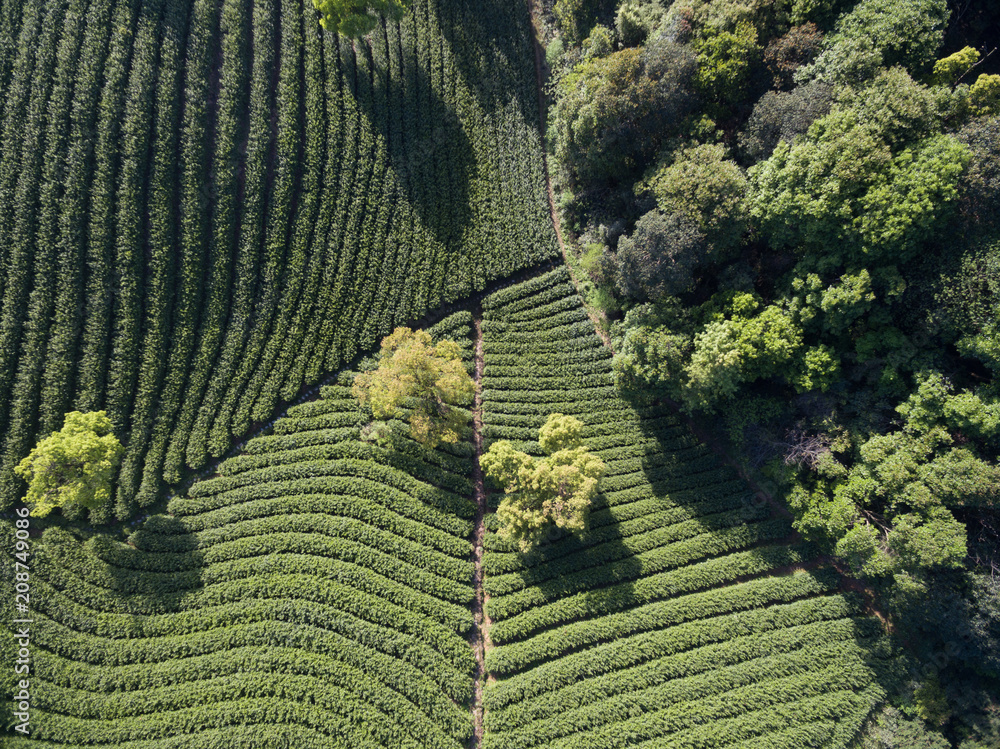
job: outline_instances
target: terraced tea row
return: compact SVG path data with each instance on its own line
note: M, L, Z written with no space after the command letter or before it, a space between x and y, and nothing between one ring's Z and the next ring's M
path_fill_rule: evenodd
M474 659L466 637L472 626L471 499L471 437L446 449L429 450L402 436L388 449L358 439L365 419L349 389L350 373L342 373L339 384L323 388L321 399L292 408L271 433L250 440L241 454L222 463L216 475L196 483L186 495L173 498L166 514L150 516L125 544L100 534L82 543L65 530L50 528L34 546L33 727L31 745L156 747L183 746L280 746L369 747L463 747L473 728L468 705L472 695ZM467 311L448 318L433 331L463 340L468 359L471 316Z
M620 399L612 385L610 354L597 337L565 270L561 269L487 297L482 322L485 367L482 384L484 438L513 440L519 448L538 455L537 431L550 412L572 413L585 423L585 440L609 468L586 533L575 538L555 529L548 540L525 555L494 532L487 536L484 560L486 609L492 621L487 668L498 680L486 688L485 746L491 749L653 747L845 747L882 693L878 680L890 656L877 622L863 615L858 598L840 590L838 574L815 563L815 550L805 544L787 542L791 528L751 495L747 486L667 410L658 407L634 408Z
M555 241L545 199L536 98L531 72L528 10L524 3L418 0L402 22L385 24L363 40L352 42L321 31L309 0L122 0L10 0L0 21L0 390L11 395L0 402L0 508L8 507L22 489L11 470L41 435L58 428L67 410L107 410L126 447L113 510L120 518L155 500L162 485L228 451L232 439L273 415L276 405L368 349L396 326L555 255Z

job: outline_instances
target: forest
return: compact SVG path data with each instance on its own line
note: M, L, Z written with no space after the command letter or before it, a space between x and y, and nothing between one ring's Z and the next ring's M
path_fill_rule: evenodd
M0 0L0 687L6 746L27 747L657 748L994 749L1000 745L1000 59L1000 8L982 0L11 0Z

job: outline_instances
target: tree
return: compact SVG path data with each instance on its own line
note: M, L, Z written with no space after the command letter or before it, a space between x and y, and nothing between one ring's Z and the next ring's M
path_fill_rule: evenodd
M712 26L705 27L701 39L694 44L698 54L698 70L694 82L697 89L709 102L733 105L744 99L751 72L760 59L761 50L757 43L757 30L749 23L741 20L732 32Z
M369 406L376 420L384 421L399 416L404 406L410 409L410 434L418 442L432 448L442 441L450 443L457 442L461 428L468 423L470 414L459 406L469 405L476 387L462 362L460 347L454 341L443 340L434 345L429 332L400 327L382 341L378 370L360 374L354 381L353 394L365 405Z
M626 0L619 7L616 14L615 25L618 38L623 47L634 47L643 44L654 30L661 25L665 12L659 0L651 0L647 2L640 0Z
M733 397L743 383L782 375L791 380L796 373L797 358L802 352L802 332L786 310L771 305L755 316L734 314L732 318L710 322L694 339L694 347L690 362L685 369L686 380L683 395L685 408L690 411L698 410L715 411L725 398Z
M981 116L1000 115L1000 75L994 74L981 74L969 89L970 98L976 113Z
M43 439L17 467L14 471L28 482L28 491L25 500L33 516L44 517L56 508L79 509L94 509L107 502L111 495L111 484L123 452L123 447L113 432L113 426L105 411L87 413L71 412L66 414L63 428Z
M553 11L563 33L570 41L575 43L586 37L592 27L597 16L613 8L613 4L608 0L556 0Z
M480 461L483 472L506 490L497 512L501 536L517 542L522 551L527 551L543 538L545 531L553 526L572 531L586 530L590 506L597 492L597 486L606 469L605 464L584 445L582 439L583 424L576 418L553 412L539 431L539 442L547 457L535 459L523 452L516 450L509 441L503 440L494 443Z
M796 136L805 134L813 122L829 113L832 102L832 89L829 85L812 81L789 92L769 91L757 101L744 129L739 136L739 145L746 158L753 163L768 158L780 141L793 142Z
M726 259L730 250L738 246L747 227L744 200L747 188L747 180L741 169L727 157L726 147L715 144L703 144L675 151L672 162L660 168L648 182L661 210L666 214L675 213L685 215L694 221L704 234L714 251L713 260Z
M832 113L814 123L805 138L779 144L770 158L750 168L749 210L775 246L794 246L812 255L821 268L835 268L845 264L863 267L878 261L890 263L908 260L943 226L948 206L957 199L959 180L970 158L968 148L949 135L934 135L895 149L888 142L885 124L870 120L859 108L835 108Z
M372 31L378 24L380 16L393 20L399 20L411 4L412 0L313 0L314 7L322 14L320 24L325 28L347 37L360 37Z
M967 46L961 50L935 62L933 70L932 79L936 84L952 86L956 84L958 80L973 68L980 58L980 54L975 48Z
M970 165L960 180L959 209L965 219L974 226L990 227L994 230L1000 226L1000 116L973 118L955 136L971 150Z
M772 75L775 88L784 89L792 87L795 73L802 65L812 62L821 49L823 34L814 23L809 22L792 28L786 34L771 41L765 49L763 59L768 70Z
M560 80L558 101L553 113L552 128L555 152L560 162L579 183L623 179L645 164L656 152L662 139L675 129L689 110L692 100L688 85L695 69L694 55L685 47L658 39L643 49L630 48L584 61Z
M665 326L636 325L628 329L613 361L615 384L618 389L627 394L648 394L663 392L676 399L680 394L680 379L692 348L692 339L688 336L673 332Z
M665 215L654 209L640 218L631 237L624 237L619 240L617 252L618 271L617 286L626 297L642 301L659 299L665 296L674 296L690 291L694 284L694 269L707 260L709 248L704 235L695 220L684 214L672 212Z

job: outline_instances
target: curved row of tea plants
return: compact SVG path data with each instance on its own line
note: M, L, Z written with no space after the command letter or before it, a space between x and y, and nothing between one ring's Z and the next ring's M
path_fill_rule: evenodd
M346 372L317 399L292 408L270 433L248 441L243 452L221 463L216 473L170 501L167 512L149 517L124 543L101 534L82 541L66 530L51 527L33 546L33 618L32 741L54 746L248 746L259 724L269 726L256 745L279 746L281 736L294 737L295 746L462 748L470 735L474 661L467 639L472 626L472 525L471 440L432 451L400 435L389 448L359 439L366 418L348 386L352 375ZM432 331L460 339L469 355L470 313L450 316Z
M573 537L558 531L526 556L494 532L488 535L483 563L492 648L487 655L487 668L498 680L486 688L485 746L489 749L655 747L845 747L881 695L880 674L892 662L878 622L863 615L859 599L840 591L838 574L814 563L815 551L806 544L786 542L791 527L753 499L746 486L663 407L634 408L620 399L611 382L610 354L597 337L564 268L489 296L484 303L483 437L512 440L522 449L538 454L537 430L550 412L572 413L585 423L585 439L609 467L585 534Z
M406 17L353 42L323 31L309 0L122 0L5 2L0 39L0 391L11 396L0 400L0 508L7 508L22 489L11 470L41 436L59 428L67 410L107 410L126 448L112 511L120 517L155 500L162 486L228 450L232 440L271 416L277 405L374 345L394 327L555 255L555 238L547 208L532 70L528 9L524 3L417 0Z

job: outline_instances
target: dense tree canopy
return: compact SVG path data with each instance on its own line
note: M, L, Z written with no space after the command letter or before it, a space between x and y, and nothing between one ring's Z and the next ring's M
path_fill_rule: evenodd
M812 65L801 68L798 78L817 77L833 83L858 84L876 74L879 68L900 65L915 73L923 72L934 60L934 56L943 40L949 13L947 0L860 0L851 11L841 16L833 32L826 38L823 51Z
M957 200L959 180L971 157L967 148L949 134L934 135L895 150L891 145L892 131L887 124L866 119L862 110L839 107L812 125L807 136L790 144L781 141L770 158L750 169L749 210L774 245L802 248L819 259L820 265L831 268L842 265L857 266L872 262L899 262L912 258L924 242L933 236L947 217L947 207Z
M747 226L743 202L747 187L746 177L737 165L729 159L725 148L717 144L704 144L678 150L673 153L671 162L657 170L648 182L661 210L666 213L675 213L686 216L695 222L710 243L715 259L722 259L739 244Z
M678 125L691 106L692 98L687 86L696 69L695 58L691 50L663 40L646 48L627 48L603 57L596 57L581 63L559 82L560 98L553 114L554 147L560 161L575 179L584 181L622 179L641 167L655 152L662 138Z
M704 234L695 220L683 213L673 212L665 214L655 210L644 215L637 223L633 235L619 239L616 258L618 267L618 287L625 296L638 300L657 299L670 295L679 295L692 289L694 281L694 270L707 259L709 248Z

